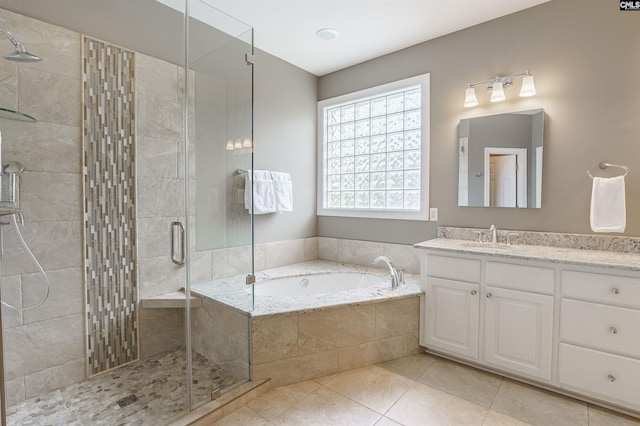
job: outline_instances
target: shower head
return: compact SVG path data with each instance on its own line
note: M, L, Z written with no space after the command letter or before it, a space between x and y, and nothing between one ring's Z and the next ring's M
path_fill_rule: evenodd
M8 54L4 56L4 59L11 61L18 62L36 62L41 61L41 58L29 53L20 43L14 52Z
M2 169L3 172L8 175L19 175L24 171L24 167L21 162L13 161L8 161L7 163L3 164Z
M8 54L4 56L4 59L11 61L18 62L33 62L42 61L39 57L29 53L24 46L13 37L9 31L0 28L0 32L6 35L15 47L15 51Z

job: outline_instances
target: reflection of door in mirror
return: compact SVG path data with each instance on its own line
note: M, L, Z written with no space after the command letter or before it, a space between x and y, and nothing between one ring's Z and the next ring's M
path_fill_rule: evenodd
M490 162L490 206L501 207L516 207L516 195L517 191L516 178L516 155L490 155Z
M485 150L484 192L485 196L484 205L488 207L527 207L527 174L526 170L527 158L527 149L486 147Z

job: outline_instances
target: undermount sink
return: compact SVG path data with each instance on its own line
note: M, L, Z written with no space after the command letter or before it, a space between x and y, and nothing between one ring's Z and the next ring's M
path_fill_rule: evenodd
M468 248L478 248L490 250L507 250L511 249L511 246L502 244L483 243L477 242L471 242L467 243L462 243L463 247Z

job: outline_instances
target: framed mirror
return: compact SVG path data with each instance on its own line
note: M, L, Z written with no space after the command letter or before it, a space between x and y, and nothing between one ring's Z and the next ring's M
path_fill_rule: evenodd
M458 206L490 207L541 208L543 143L544 125L544 109L536 109L460 120L459 126L458 152L459 158Z

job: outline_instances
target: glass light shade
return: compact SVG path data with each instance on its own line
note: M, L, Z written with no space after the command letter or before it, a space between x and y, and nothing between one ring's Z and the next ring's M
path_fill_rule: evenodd
M233 141L229 140L226 144L226 150L232 151L233 149L234 151L234 146Z
M242 149L242 141L239 139L235 141L234 145L234 149Z
M502 101L506 99L504 91L503 83L499 81L497 81L493 83L492 87L492 91L490 101L493 102L498 102Z
M478 105L478 100L476 96L475 89L472 87L468 87L465 92L465 96L464 107L472 107Z
M252 147L252 143L250 138L245 138L243 142L243 147L246 148L250 148Z
M534 79L533 75L525 75L523 78L521 90L519 94L519 96L524 97L532 96L536 94L536 91L534 83Z

